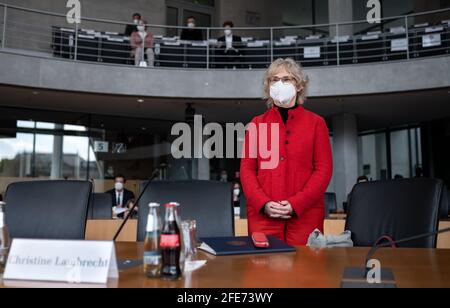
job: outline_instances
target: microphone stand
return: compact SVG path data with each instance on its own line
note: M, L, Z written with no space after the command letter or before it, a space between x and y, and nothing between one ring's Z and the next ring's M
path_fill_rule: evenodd
M155 179L159 176L160 172L157 168L153 173L151 177L146 184L144 188L135 202L119 228L115 235L112 241L116 241L120 234L122 230L132 215L139 202L150 185Z
M373 269L367 267L368 262L372 259L375 254L379 249L391 246L395 247L399 244L401 244L441 234L450 232L450 228L440 230L420 235L410 237L396 241L390 240L386 243L378 244L379 240L373 245L366 257L366 262L363 268L346 268L344 274L342 283L342 287L360 287L371 288L369 287L378 288L390 288L395 287L395 279L392 270L385 268L381 269L381 276L382 280L387 281L380 284L369 284L367 280L369 272ZM384 238L389 239L390 238L385 236L380 239Z

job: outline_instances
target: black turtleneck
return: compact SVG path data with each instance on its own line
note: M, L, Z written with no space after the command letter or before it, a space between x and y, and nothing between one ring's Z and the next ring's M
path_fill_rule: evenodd
M285 124L286 124L289 116L289 111L297 108L298 107L297 103L296 105L290 108L284 108L280 107L276 108L278 109L284 123Z

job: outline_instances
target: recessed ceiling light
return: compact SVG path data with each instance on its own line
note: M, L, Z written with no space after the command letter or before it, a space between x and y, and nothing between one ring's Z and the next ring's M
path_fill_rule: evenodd
M145 101L142 99L137 99L138 104L139 103L143 103Z
M40 93L37 91L33 91L32 94L34 95L38 95Z

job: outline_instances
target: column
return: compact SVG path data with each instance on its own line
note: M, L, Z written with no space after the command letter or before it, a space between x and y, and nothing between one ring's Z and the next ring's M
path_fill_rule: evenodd
M329 10L329 23L336 23L349 22L353 21L353 5L352 0L328 0ZM353 35L353 25L349 24L351 25L339 26L339 36ZM330 27L330 36L332 37L336 36L336 27Z
M53 136L54 140L53 141L53 148L51 166L51 179L61 179L62 177L62 170L63 148L63 136L58 134ZM55 130L59 130L62 131L63 129L63 125L59 124L55 124Z
M351 191L356 182L358 175L358 146L357 123L356 116L351 114L341 114L333 117L333 145L334 151L333 155L334 165L334 176L335 190L337 197L338 206L341 208L343 202L347 201L347 196Z

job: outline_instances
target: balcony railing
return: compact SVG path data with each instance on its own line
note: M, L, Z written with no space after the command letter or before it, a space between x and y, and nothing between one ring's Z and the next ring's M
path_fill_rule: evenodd
M147 31L154 35L153 49L155 57L154 63L149 63L145 57L136 61L130 43L130 37L123 34L127 23L123 22L89 18L82 18L80 24L68 24L65 15L8 5L0 4L0 51L66 59L116 65L137 65L141 67L212 69L265 69L274 60L281 57L291 57L306 67L317 66L335 66L405 60L424 57L448 55L450 51L450 8L440 10L381 19L379 24L370 24L366 21L357 21L345 23L282 27L234 28L233 35L240 38L229 48L225 42L223 28L195 28L202 40L190 41L180 39L180 33L188 28L147 24Z

